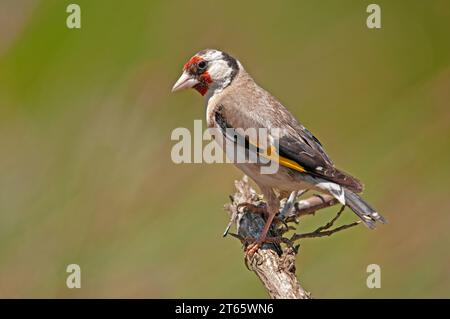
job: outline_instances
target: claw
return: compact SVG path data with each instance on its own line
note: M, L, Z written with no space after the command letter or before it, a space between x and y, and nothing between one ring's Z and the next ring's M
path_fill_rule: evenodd
M288 239L281 236L276 236L278 237L267 237L263 240L260 239L256 240L253 238L240 238L243 243L247 244L246 253L247 256L252 257L259 249L262 245L266 243L279 245L283 243L287 245L288 247L293 248L295 249L294 244L293 242Z
M253 243L248 245L245 252L246 256L251 258L259 249L262 243L259 240Z

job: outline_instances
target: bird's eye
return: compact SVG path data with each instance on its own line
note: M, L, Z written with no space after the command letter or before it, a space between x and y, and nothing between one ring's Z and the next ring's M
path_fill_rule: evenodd
M204 70L206 68L207 64L205 61L201 61L198 63L198 67L200 70Z

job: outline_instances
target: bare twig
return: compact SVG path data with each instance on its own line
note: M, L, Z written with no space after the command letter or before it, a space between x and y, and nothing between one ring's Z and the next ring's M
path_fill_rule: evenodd
M330 230L330 229L339 218L344 210L346 206L342 206L341 208L333 219L323 226L318 227L315 231L307 233L299 234L295 234L289 239L293 242L300 239L305 238L313 238L320 237L329 236L339 231L341 231L357 225L361 222L359 221L353 222L353 223L340 226L336 228Z
M324 208L333 206L339 202L336 199L330 195L314 195L314 196L304 200L301 200L295 203L294 208L296 210L286 217L286 221L289 222L293 221L297 218L307 215L313 215L317 211Z
M328 230L320 232L313 231L313 232L301 234L294 234L290 241L294 241L305 238L313 238L329 236L337 232L356 226L360 224L360 221L355 221L355 222L337 227L331 230Z

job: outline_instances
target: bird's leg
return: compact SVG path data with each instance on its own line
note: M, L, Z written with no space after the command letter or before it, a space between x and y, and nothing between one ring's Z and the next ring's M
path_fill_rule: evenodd
M253 243L247 246L246 253L247 255L252 256L261 246L266 240L267 235L273 220L279 209L279 201L272 189L267 187L261 187L261 190L267 199L267 209L268 215L263 229L258 239Z
M275 217L275 214L270 214L261 233L259 238L253 243L248 246L246 250L246 253L251 256L258 250L265 241L270 227L274 217Z

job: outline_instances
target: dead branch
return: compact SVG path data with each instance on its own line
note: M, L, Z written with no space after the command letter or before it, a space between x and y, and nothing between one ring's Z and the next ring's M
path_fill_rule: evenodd
M295 273L295 261L299 246L294 247L294 242L301 239L329 236L335 233L349 228L358 225L360 221L330 229L342 214L344 207L340 210L332 220L325 225L318 228L312 232L293 235L289 238L284 237L285 232L297 229L287 224L290 223L298 224L301 217L312 214L321 209L332 206L338 203L331 195L316 195L306 199L297 201L299 195L303 194L293 193L288 199L282 201L280 212L277 216L277 222L272 225L268 235L268 241L251 257L245 255L245 263L248 269L254 272L261 281L272 299L308 299L312 296L301 285ZM236 224L237 234L229 233L234 237L238 238L246 247L252 239L258 238L264 226L265 222L263 215L249 212L244 209L238 209L239 204L249 204L259 210L267 205L262 198L248 183L248 179L245 175L243 179L235 182L237 192L230 197L231 202L225 206L230 215L230 222L226 228L224 236L228 235L231 225Z
M360 224L360 221L355 221L355 222L337 227L334 229L325 231L317 232L317 230L309 233L298 234L292 235L294 236L290 240L294 241L305 238L313 238L329 236L339 231L340 231L356 226Z
M325 208L330 207L338 203L336 199L330 195L315 195L305 200L301 200L295 203L294 206L295 209L290 215L286 216L287 222L294 221L295 218L300 217L307 215L314 215L316 211Z
M299 234L295 234L291 237L290 241L295 241L304 238L314 238L328 236L332 235L332 234L345 229L358 225L361 221L356 221L350 224L343 225L336 228L330 230L330 229L339 218L346 206L342 206L341 208L333 219L323 226L318 227L315 231L307 233Z

